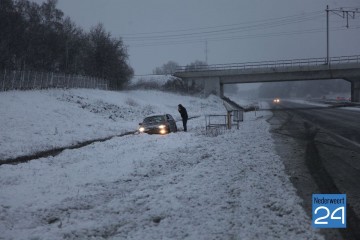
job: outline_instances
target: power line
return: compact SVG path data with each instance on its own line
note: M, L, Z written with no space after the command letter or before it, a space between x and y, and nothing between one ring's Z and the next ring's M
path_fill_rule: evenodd
M197 28L184 29L172 30L163 31L151 32L136 33L128 34L123 34L120 36L127 37L142 35L146 35L161 34L169 33L190 32L195 31L197 32L201 30L213 29L220 28L228 27L232 27L250 24L267 22L266 23L274 21L287 20L287 19L303 17L315 15L322 13L322 11L313 11L315 12L311 12L302 14L293 15L277 18L273 18L261 20L244 22L240 23L231 24L214 26L205 27Z
M283 26L296 24L308 21L317 20L324 17L325 13L321 10L312 12L277 18L273 18L255 21L251 21L240 23L206 27L175 30L127 34L122 39L132 47L146 47L172 45L196 43L205 41L205 59L207 59L207 41L225 41L241 39L258 38L275 37L296 35L321 33L325 31L323 28L317 28L294 31L290 31L250 34L248 33L258 31L278 28ZM345 30L341 27L336 28L332 27L330 31L336 31ZM353 10L345 10L341 7L341 11L355 11ZM356 29L360 28L356 26L349 29ZM239 33L243 35L235 35Z
M142 41L147 40L145 41L154 40L178 39L180 38L184 39L184 38L188 39L193 38L198 38L200 37L205 38L218 35L225 35L248 31L254 31L265 30L295 23L293 22L287 22L289 23L284 23L273 25L275 24L265 24L257 26L249 26L241 28L226 29L222 30L205 32L194 33L171 35L159 37L152 37L137 39L125 39L123 40L130 41ZM301 21L297 21L296 23L298 23Z
M227 41L231 40L252 39L262 38L275 37L288 36L304 34L313 34L322 33L326 31L322 28L317 28L315 29L310 29L299 31L278 32L268 33L256 34L252 34L236 36L218 37L208 38L205 40L210 41ZM193 39L195 40L187 39L189 40L183 39L185 40L163 41L153 42L141 43L131 44L131 47L149 47L158 46L177 45L204 42L204 40L202 39ZM342 27L338 27L336 28L332 28L331 31L342 31L347 30ZM355 27L351 27L348 29L360 29L360 26L353 26Z
M197 37L202 37L214 35L225 34L229 34L236 33L242 31L250 31L261 30L278 27L286 25L304 22L306 21L318 19L324 16L324 14L308 17L296 18L278 21L269 22L265 22L246 26L221 29L209 31L194 32L184 33L180 34L180 33L175 34L161 35L141 37L128 37L122 38L126 41L160 40L176 38Z

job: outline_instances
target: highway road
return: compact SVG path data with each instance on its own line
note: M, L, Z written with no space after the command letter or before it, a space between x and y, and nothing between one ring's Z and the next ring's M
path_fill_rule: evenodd
M287 171L294 185L297 189L299 196L303 198L304 202L304 207L311 218L311 195L314 193L346 193L348 205L347 214L347 221L348 225L346 229L334 230L322 230L327 239L331 239L335 236L345 239L360 239L360 119L360 109L352 110L346 108L328 107L321 107L283 100L278 104L270 103L273 113L273 117L268 120L272 127L273 137L277 147L277 151L282 158Z
M356 145L360 146L360 108L352 110L350 108L342 107L340 108L335 106L329 107L321 107L314 105L309 105L288 101L282 101L279 105L273 106L277 109L283 109L285 108L294 112L294 111L308 121L313 125L323 130L329 131L348 140L353 142Z

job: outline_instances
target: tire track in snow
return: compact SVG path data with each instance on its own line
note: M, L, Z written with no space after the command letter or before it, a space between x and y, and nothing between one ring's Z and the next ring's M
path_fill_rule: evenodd
M9 165L15 165L28 162L30 161L37 160L41 158L54 157L66 150L78 149L89 145L95 143L104 142L112 139L116 137L121 137L125 136L132 135L138 132L137 130L135 131L129 131L121 134L109 136L104 138L99 138L85 141L74 145L57 148L52 149L43 151L37 152L33 154L24 156L2 160L0 160L0 166L5 164ZM202 116L195 116L193 117L189 117L188 121L189 120L194 119L201 117ZM181 120L176 121L181 123Z
M78 149L89 145L93 143L102 142L103 142L107 141L116 137L121 137L133 134L134 134L138 131L129 131L131 132L127 132L117 135L110 136L105 138L101 138L85 141L74 145L58 148L56 148L48 150L35 153L30 155L22 156L15 158L3 160L0 160L0 166L6 164L16 165L18 164L27 162L39 159L41 158L54 157L66 150Z

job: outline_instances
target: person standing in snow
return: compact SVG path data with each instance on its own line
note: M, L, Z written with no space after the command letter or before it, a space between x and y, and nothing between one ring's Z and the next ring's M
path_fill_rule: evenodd
M178 110L182 118L183 126L185 133L187 130L187 124L188 116L186 108L184 107L180 104L178 106Z

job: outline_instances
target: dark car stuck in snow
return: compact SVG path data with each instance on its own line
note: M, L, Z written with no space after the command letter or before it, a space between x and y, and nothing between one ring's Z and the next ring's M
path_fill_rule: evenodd
M165 114L161 115L157 115L151 116L145 118L142 123L139 123L139 132L141 133L156 134L166 134L172 132L177 132L177 127L176 122L173 117L169 114Z

